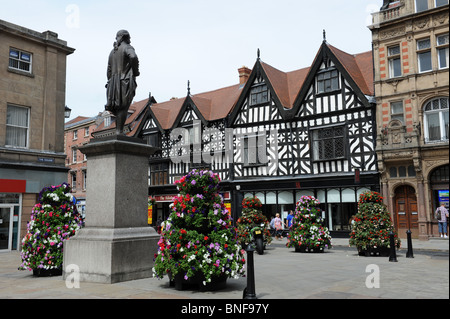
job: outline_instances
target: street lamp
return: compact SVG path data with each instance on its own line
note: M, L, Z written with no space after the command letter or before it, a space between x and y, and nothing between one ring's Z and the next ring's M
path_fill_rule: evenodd
M64 114L65 118L70 118L71 113L71 109L69 107L65 106L65 109Z

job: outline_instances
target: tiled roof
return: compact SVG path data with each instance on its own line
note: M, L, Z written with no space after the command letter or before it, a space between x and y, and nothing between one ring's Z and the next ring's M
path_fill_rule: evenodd
M311 78L310 72L313 66L321 62L317 60L323 50L327 48L336 58L341 65L359 88L363 94L370 96L374 96L373 75L373 59L371 51L358 54L349 54L336 48L324 41L316 56L311 66L290 72L283 72L266 63L259 60L257 61L266 75L279 101L284 109L289 110L294 107L294 103L302 90L306 80ZM226 118L234 109L243 91L243 85L239 84L207 92L188 96L206 121L213 121ZM179 116L188 97L184 97L164 102L151 104L150 109L153 116L163 130L171 129ZM148 103L148 99L135 103L129 108L136 110L127 120L126 125L144 117L137 117L143 112L145 107ZM134 136L139 123L132 125L131 131L128 135ZM108 129L115 127L114 122ZM98 130L104 129L99 126Z

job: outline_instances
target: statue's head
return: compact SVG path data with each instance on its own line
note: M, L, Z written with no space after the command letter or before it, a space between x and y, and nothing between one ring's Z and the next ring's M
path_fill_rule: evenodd
M119 46L120 44L120 43L124 42L128 44L132 43L131 42L131 38L129 32L126 30L121 30L117 32L116 39Z

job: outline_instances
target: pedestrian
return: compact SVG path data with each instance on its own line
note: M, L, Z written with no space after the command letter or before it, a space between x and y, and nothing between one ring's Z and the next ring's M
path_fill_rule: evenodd
M269 224L271 234L273 235L275 232L274 220L274 216L271 216L271 220Z
M293 218L294 212L291 210L289 214L286 219L287 222L286 227L289 228L291 227Z
M437 208L436 212L435 213L435 217L439 220L438 225L439 229L440 237L448 238L447 233L447 221L449 216L449 212L446 208L444 203L441 203L441 206Z
M280 215L281 214L277 213L275 219L274 218L275 233L275 237L279 240L283 238L282 235L282 220L280 219Z

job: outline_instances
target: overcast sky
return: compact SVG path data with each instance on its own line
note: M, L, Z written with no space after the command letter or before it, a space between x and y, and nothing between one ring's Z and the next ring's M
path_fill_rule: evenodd
M367 26L370 22L370 13L378 10L382 4L382 0L324 0L320 1L292 0L138 0L119 1L115 0L31 0L11 1L1 0L0 19L40 32L50 30L55 32L72 47L77 50L67 60L66 105L72 109L71 119L77 116L94 116L104 110L107 60L118 30L126 29L130 32L132 44L139 58L141 75L137 79L138 84L135 101L146 99L150 91L159 103L174 97L185 97L187 93L187 80L191 82L191 94L201 93L237 84L239 80L237 69L244 65L251 69L256 61L257 49L261 49L261 60L280 70L287 72L310 66L322 42L322 29L326 30L327 42L344 51L354 54L371 50L371 34Z

